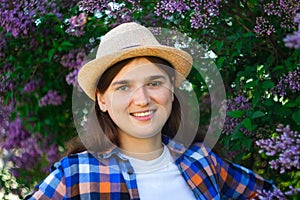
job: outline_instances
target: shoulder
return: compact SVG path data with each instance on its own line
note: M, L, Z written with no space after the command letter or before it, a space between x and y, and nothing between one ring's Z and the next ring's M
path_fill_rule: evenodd
M66 172L70 172L70 170L74 171L75 170L83 167L90 166L94 166L92 165L98 166L99 164L99 162L97 158L90 153L86 151L84 151L79 153L73 154L71 154L67 156L62 158L60 161L55 163L51 168L51 172L55 170L58 170Z
M195 143L186 150L185 155L194 159L199 160L205 160L215 165L217 165L218 162L220 162L220 158L208 147L203 143L202 142L198 142L196 143Z

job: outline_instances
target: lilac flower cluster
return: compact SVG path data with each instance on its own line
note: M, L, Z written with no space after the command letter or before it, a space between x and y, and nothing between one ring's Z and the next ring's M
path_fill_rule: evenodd
M58 105L62 104L63 99L62 96L60 96L56 90L49 90L47 94L41 98L39 102L39 106L41 107L49 105Z
M286 197L282 191L280 189L276 188L272 191L268 191L264 190L260 191L256 191L258 192L258 198L261 200L274 200L272 199L285 200L286 198Z
M299 10L300 10L300 5L298 0L283 1L281 0L279 1L274 1L267 3L263 5L264 16L257 17L256 22L256 24L254 28L254 32L259 36L268 36L275 32L276 31L274 25L269 21L275 18L276 19L276 23L280 22L280 27L286 29L293 29L296 27L296 23L294 22L294 18Z
M15 167L21 169L26 170L30 169L34 169L36 163L31 161L34 159L40 158L42 156L43 152L40 148L39 145L40 142L39 142L41 138L37 137L28 137L28 138L21 140L21 142L19 146L20 150L19 154L14 154L10 159L14 164ZM35 136L38 136L36 133Z
M0 95L0 143L5 140L7 136L6 133L9 128L10 114L14 109L14 105L12 101L7 105L4 104L4 102L3 97L2 99ZM1 143L0 145L1 147Z
M274 137L266 139L261 139L256 141L256 145L260 147L259 153L264 153L268 156L275 157L269 163L273 169L280 169L280 173L284 173L286 170L290 170L293 168L300 169L300 134L296 131L291 130L289 124L285 127L280 124L276 130L278 135Z
M279 200L283 199L284 200L288 198L285 196L292 196L298 194L300 192L300 188L295 188L291 186L289 186L289 191L287 191L283 193L280 189L276 188L272 191L265 191L267 190L258 191L258 198L261 200L266 200L279 199Z
M241 96L238 96L233 99L229 99L227 103L227 111L246 110L250 110L251 108L251 103L249 103L245 96L239 95ZM224 126L223 125L222 133L226 134L227 135L232 134L237 126L243 121L244 117L238 118L237 118L226 116ZM247 135L251 135L252 133L252 132L243 127L241 127L240 131Z
M24 87L22 92L25 93L30 93L34 91L39 88L42 84L42 80L41 79L35 80L36 79L31 79Z
M68 29L66 31L68 34L79 37L80 35L81 37L84 33L84 30L86 22L87 21L85 13L80 13L79 16L75 16L71 17L68 21L69 25Z
M286 46L290 48L300 49L300 13L298 13L295 18L294 21L294 22L298 24L298 30L296 31L292 34L287 35L284 39L285 46Z
M5 56L5 52L7 48L7 41L5 36L3 32L0 32L0 59L4 58Z
M277 84L274 88L273 87L271 91L275 96L276 94L279 95L281 97L283 97L287 95L287 91L289 91L293 93L296 93L300 91L300 68L298 68L293 71L289 72L289 73L282 76Z
M268 36L275 32L275 29L273 25L271 24L270 23L266 18L262 17L257 17L256 20L256 24L254 28L254 31L257 35L262 36L266 35Z
M108 6L109 1L105 0L83 0L78 2L79 6L80 10L81 10L88 13L100 12L104 10L108 10L109 8L109 4ZM116 2L114 0L109 2L114 3Z
M219 0L214 1L204 0L205 1L189 0L186 1L182 0L173 0L169 1L165 0L161 0L163 1L158 2L155 8L155 14L159 16L161 16L166 19L173 15L176 12L180 13L178 14L183 14L188 11L192 11L191 20L190 18L191 26L192 28L197 29L199 28L204 29L208 28L209 26L213 24L212 19L218 16L219 14L219 9L221 5Z
M70 69L74 69L80 67L82 67L81 66L85 60L87 56L86 55L85 51L82 49L74 49L70 51L68 51L70 52L62 56L60 63L61 64L65 67L69 68Z
M268 3L267 2L264 6L264 11L268 16L272 16L273 17L275 16L282 21L280 21L280 26L283 28L293 29L296 26L293 20L296 14L299 10L300 9L300 5L298 0L293 0L285 1L281 0L279 1L275 1Z
M34 22L37 16L41 16L49 12L56 13L56 5L54 1L43 0L37 1L29 1L23 0L19 1L13 0L1 0L0 13L0 25L4 30L4 32L9 32L15 37L23 36L28 34L31 31L35 31L35 24Z
M108 17L109 18L107 19L112 18L116 20L115 23L112 23L108 26L114 27L118 25L119 24L126 22L133 21L133 12L140 9L139 4L140 1L129 0L125 2L131 4L131 9L128 8L128 6L125 6L125 3L121 3L121 4L114 0L113 1L97 0L83 0L79 2L79 6L80 10L84 11L84 12L97 14L98 13L105 13Z
M78 82L77 81L77 77L79 70L82 66L87 56L84 50L80 49L73 49L75 50L71 50L68 54L63 55L60 62L63 66L68 68L68 69L72 70L66 77L66 81L69 85L73 85L75 87L79 88Z
M51 145L48 138L43 138L40 134L36 133L32 135L25 129L23 125L20 117L18 116L13 120L10 119L12 113L15 112L14 103L12 102L7 105L4 105L3 99L0 98L0 149L5 149L8 153L5 158L2 154L2 158L7 162L12 162L14 167L10 169L12 173L15 177L19 177L19 169L32 170L37 166L39 162L32 162L32 160L37 161L41 159L45 155L47 159L50 164L58 160L58 148L56 144Z
M163 0L159 2L158 2L155 8L155 13L157 16L161 16L166 19L170 17L171 17L172 14L174 14L174 12L179 12L177 13L182 14L191 9L190 8L183 0Z
M213 25L212 19L218 16L219 15L220 1L221 0L211 1L208 0L202 1L191 0L191 6L194 10L194 13L191 17L190 23L191 21L191 27L196 29L200 28L205 29L209 27L211 25Z
M4 148L8 150L10 150L13 148L21 146L22 141L23 141L29 138L30 137L30 133L24 129L21 123L21 120L18 116L14 121L10 122L7 128L7 130L5 130L2 136L5 138L5 143L1 144L2 148Z
M11 72L11 65L10 63L6 63L2 66L2 70L0 67L0 94L3 93L3 94L7 92L8 91L12 91L14 88L14 81L9 75Z

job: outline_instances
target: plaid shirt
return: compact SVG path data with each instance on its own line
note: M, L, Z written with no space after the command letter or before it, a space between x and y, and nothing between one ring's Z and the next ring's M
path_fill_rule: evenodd
M118 147L108 152L100 154L93 154L86 152L71 155L62 159L53 166L50 174L46 179L36 186L34 194L27 198L32 199L82 199L86 200L91 199L112 200L127 199L136 200L140 199L137 186L136 176L133 169L128 160L121 158L118 153ZM196 143L187 150L181 145L164 137L164 142L167 146L172 156L176 160L175 162L187 183L195 195L195 199L250 199L256 197L256 191L264 189L269 190L274 187L270 181L264 179L250 170L236 164L224 162L224 161L201 143Z

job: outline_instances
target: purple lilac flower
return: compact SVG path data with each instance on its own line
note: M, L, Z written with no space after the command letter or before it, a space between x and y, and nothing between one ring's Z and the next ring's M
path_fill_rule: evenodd
M205 29L209 27L211 25L213 25L212 19L218 16L219 14L220 2L222 1L201 1L191 0L190 2L192 7L194 11L194 13L191 17L190 23L191 21L191 27L196 29L199 28Z
M251 109L251 105L248 101L245 96L239 95L241 96L238 96L233 99L229 99L227 103L227 111L244 110L249 110ZM227 135L232 134L237 126L243 121L244 117L238 118L237 118L226 116L224 125L222 130L222 134L223 133ZM252 133L252 132L243 127L241 127L240 131L247 135L251 135Z
M258 191L258 198L261 200L272 200L276 199L281 200L285 200L286 198L282 191L280 189L276 188L272 191L265 191L267 190Z
M14 103L12 101L7 105L4 104L4 101L2 97L0 95L0 147L1 146L4 144L1 144L4 140L5 141L8 136L11 136L8 132L10 125L9 120L10 122L10 116L11 114L14 110Z
M287 35L284 39L285 46L290 47L288 48L292 48L299 49L300 47L300 13L298 13L295 18L294 21L294 22L298 24L298 30L296 31L292 34Z
M42 80L41 79L35 80L36 79L31 79L24 87L22 92L25 93L30 93L34 91L40 87L42 83Z
M300 193L300 188L295 188L291 186L289 186L289 191L285 192L285 195L292 196Z
M23 0L19 1L13 0L1 0L0 15L0 26L4 28L4 32L9 32L15 37L23 36L28 34L30 32L35 30L35 25L34 21L37 16L41 16L50 12L55 13L57 12L56 7L57 7L54 1L43 0L37 1L27 1Z
M5 36L3 32L0 32L0 58L4 58L5 56L5 52L7 48L7 41Z
M72 71L66 76L66 81L69 85L73 85L75 87L79 88L79 85L77 80L79 69L76 69Z
M70 25L66 31L68 34L79 37L80 35L81 37L84 33L84 30L86 22L87 21L85 13L80 13L79 16L75 16L71 17L68 21Z
M266 35L268 36L275 32L275 29L273 25L271 24L270 23L266 18L262 17L257 17L256 20L256 24L254 28L254 31L257 35L262 36L266 36Z
M108 3L110 2L113 3L116 1L112 0L114 1L100 0L83 0L78 2L80 9L81 10L88 13L100 12L104 10L107 10L109 7Z
M289 91L293 93L296 93L300 91L300 68L298 68L293 71L289 72L289 73L282 76L277 84L271 91L274 95L278 95L281 97L283 97L287 95L287 91Z
M131 21L134 20L132 16L133 12L140 9L139 4L140 0L136 1L132 0L127 1L126 3L130 3L131 5L131 9L126 8L124 3L121 4L114 0L110 1L102 0L83 0L78 3L80 10L81 10L88 13L105 13L109 15L109 17L113 18L117 20L117 23L115 23L111 26L115 26L119 23Z
M62 96L60 96L56 90L49 90L47 94L40 99L39 106L41 107L49 105L58 105L62 104L63 99Z
M79 88L78 82L77 81L77 77L79 70L82 66L87 56L83 49L75 49L73 50L72 50L67 54L63 56L62 55L61 61L60 63L64 66L72 70L66 77L66 82L70 85L72 85L78 88Z
M11 73L12 65L11 63L5 63L2 67L2 69L0 66L0 94L3 93L5 93L9 91L13 91L14 89L14 79L11 78L9 74Z
M190 8L190 7L186 5L186 3L182 0L163 0L159 2L158 2L155 8L155 14L158 16L162 15L162 17L166 19L170 17L174 12L178 12L178 13L182 14L191 9Z
M58 161L59 157L58 150L58 148L56 144L52 144L48 149L47 147L46 154L47 160L49 163L53 163L57 161Z
M161 0L163 1L158 2L155 8L155 14L159 16L161 16L166 19L173 15L176 12L180 14L183 14L188 11L192 11L190 22L191 22L191 27L195 29L201 28L204 29L208 28L209 26L213 24L212 20L213 18L218 16L219 14L219 9L221 5L221 1L210 1L206 0L202 1L190 0L186 1L182 0L173 0L169 1L165 0Z
M68 51L70 52L62 56L60 63L65 67L66 67L70 69L76 69L81 67L87 56L84 50L82 49L74 49L70 51Z
M274 137L266 139L263 139L256 141L256 145L260 148L259 153L266 153L267 156L274 157L269 163L273 169L279 169L281 174L285 172L285 171L293 168L300 169L300 134L296 131L291 130L289 124L285 127L280 124L276 130L278 135Z
M30 133L24 129L22 125L21 120L18 116L14 121L9 122L9 124L6 130L3 134L4 140L2 144L1 145L2 148L9 150L22 146L22 142L30 137Z

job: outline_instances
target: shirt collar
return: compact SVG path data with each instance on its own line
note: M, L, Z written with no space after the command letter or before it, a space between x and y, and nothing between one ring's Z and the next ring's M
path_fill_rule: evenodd
M174 160L177 160L181 155L185 153L186 149L186 148L184 145L173 140L167 136L166 135L162 135L162 141L167 147L169 149L170 153ZM109 159L116 156L119 158L124 159L122 158L121 158L119 153L120 151L119 147L118 147L114 145L107 150L103 152L98 152L93 154L96 154L97 158L102 159Z

